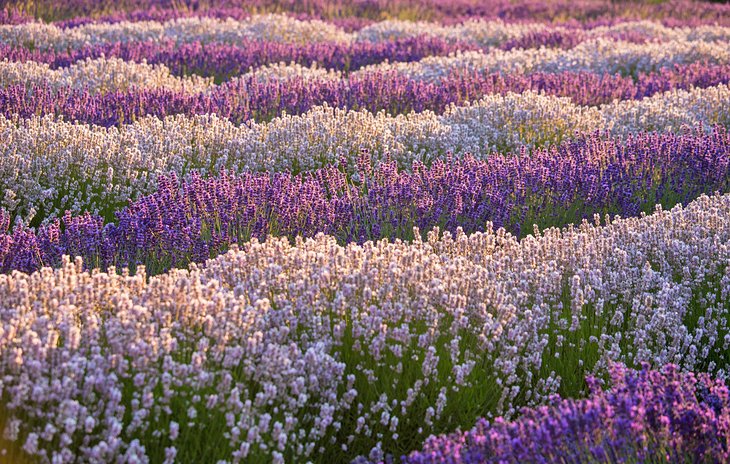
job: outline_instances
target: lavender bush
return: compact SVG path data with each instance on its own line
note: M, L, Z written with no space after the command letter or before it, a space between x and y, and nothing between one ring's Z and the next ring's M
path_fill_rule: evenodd
M239 124L251 120L266 121L283 114L302 114L323 103L338 108L376 112L384 110L393 115L431 110L442 114L450 104L462 105L487 95L530 90L568 98L581 105L599 105L622 99L639 99L675 89L703 88L728 83L730 79L730 65L710 65L690 64L639 76L637 81L618 75L604 75L586 72L542 73L509 75L477 72L457 73L435 84L414 80L394 72L370 73L341 80L308 80L297 77L284 80L258 80L256 75L224 85L205 93L192 93L163 88L115 90L99 93L42 83L35 85L13 84L0 88L0 113L9 118L15 115L26 118L36 115L53 115L80 122L108 127L132 122L148 115L162 117L172 114L215 114Z
M704 374L682 373L675 365L668 365L659 370L650 370L648 362L637 372L619 365L611 370L610 389L603 390L601 381L591 376L587 381L592 393L587 400L554 399L553 404L536 409L525 409L518 420L510 421L497 417L494 421L480 420L472 430L463 434L427 439L423 450L403 457L399 462L406 464L561 462L724 462L730 459L730 396L727 385Z

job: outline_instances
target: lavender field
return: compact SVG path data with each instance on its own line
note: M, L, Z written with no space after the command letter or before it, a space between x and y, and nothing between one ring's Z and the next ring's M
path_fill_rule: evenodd
M317 464L730 463L730 4L677 0L646 2L595 0L0 0L0 464L312 463Z

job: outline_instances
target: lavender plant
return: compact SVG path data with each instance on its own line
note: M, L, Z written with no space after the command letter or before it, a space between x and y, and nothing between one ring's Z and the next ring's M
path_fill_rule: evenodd
M405 464L469 463L568 462L723 462L730 459L728 444L730 419L727 414L730 408L728 388L724 381L715 380L706 374L683 373L674 365L668 365L658 370L651 370L646 362L638 372L619 365L611 369L610 389L604 390L601 381L593 377L587 379L592 394L585 400L563 400L557 397L550 406L523 410L521 417L513 422L498 418L492 421L481 420L467 433L428 439L423 450L403 457L400 462Z

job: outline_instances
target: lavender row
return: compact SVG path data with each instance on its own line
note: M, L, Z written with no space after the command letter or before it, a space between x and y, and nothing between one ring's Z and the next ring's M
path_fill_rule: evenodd
M0 275L0 369L6 438L39 461L59 463L172 462L347 462L361 455L376 460L421 448L424 438L473 426L478 417L515 417L521 407L545 404L556 393L569 398L583 393L586 375L603 375L615 361L628 365L676 363L682 370L706 371L723 380L728 377L730 334L730 196L703 196L688 205L642 217L548 231L519 241L502 231L455 235L434 230L422 240L339 245L333 237L321 235L292 244L286 239L269 237L264 244L254 240L205 264L148 278L142 268L132 277L126 272L84 272L81 259L31 274Z
M211 17L209 18L243 20L249 18L253 12L239 7L210 8L200 9L160 8L154 7L148 10L119 11L115 13L92 17L88 16L76 16L63 20L55 21L54 25L64 29L77 27L89 24L152 21L163 22L182 18L197 17ZM348 32L354 32L377 21L376 20L358 16L328 17L306 13L273 10L272 12L291 16L301 21L317 19L325 21ZM0 15L0 24L18 24L32 21L36 18L20 13L16 10L6 10L6 22ZM670 27L694 26L713 23L700 19L681 21L665 21L661 22ZM457 22L457 17L444 22L449 23ZM258 14L264 10L257 10Z
M200 42L178 43L170 40L154 41L114 42L83 46L77 49L61 51L30 49L26 47L0 43L0 61L46 63L52 69L63 68L86 59L109 58L119 58L128 61L165 65L173 75L180 76L191 74L214 77L219 83L262 66L280 63L294 63L309 67L313 65L346 73L365 67L386 62L415 62L427 57L451 55L458 51L479 50L478 46L466 42L448 41L440 37L421 35L400 37L388 41L362 41L347 43L317 43L295 44L270 41L250 40L240 44L212 43ZM528 33L521 37L504 42L499 48L505 50L550 47L569 49L588 39L575 31L543 31ZM619 31L612 34L611 38L623 42L641 43L647 40L644 36L633 31Z
M314 19L303 21L284 15L255 15L240 21L229 18L222 20L206 17L194 17L162 22L126 22L110 24L91 24L69 29L62 29L52 24L30 23L12 26L0 26L0 42L10 45L45 50L67 51L89 45L93 46L116 42L153 41L173 41L177 43L202 42L216 42L242 46L253 39L286 43L296 43L301 45L312 42L331 43L346 43L358 41L376 42L427 35L451 42L461 42L483 47L498 45L506 40L517 39L527 34L554 29L548 25L540 23L507 23L500 21L466 20L462 23L446 26L429 22L414 22L389 20L378 22L351 33L346 32L335 25ZM705 26L695 29L676 29L649 22L643 24L639 23L634 26L652 37L657 34L678 40L714 40L727 38L729 28L718 26ZM618 25L622 30L626 25Z
M11 84L0 88L0 113L8 118L17 115L24 118L40 115L50 115L84 123L107 127L130 123L145 116L214 114L238 124L253 120L261 122L286 114L298 115L324 104L337 108L352 110L364 109L374 113L383 110L393 115L430 110L442 114L451 104L460 105L492 94L521 93L530 90L560 97L569 97L575 104L594 106L617 100L639 99L675 89L704 88L730 82L730 65L689 64L640 75L636 81L629 77L582 72L515 74L487 73L472 71L455 73L437 83L415 80L397 72L371 72L343 79L324 77L311 80L295 76L303 71L292 68L293 77L265 78L264 70L220 86L169 76L155 68L144 65L137 66L139 72L131 81L144 84L147 88L127 88L131 80L117 81L113 74L105 74L91 80L82 78L77 73L54 82L45 83L41 72L39 79L34 79L32 74L0 70L0 75L9 82L22 80L37 81L35 85ZM94 67L89 63L84 69L132 71L123 67L107 65ZM304 67L304 74L320 75L309 69ZM270 74L282 74L281 70L272 67Z
M464 106L450 106L440 115L428 111L391 116L383 112L344 110L325 105L316 107L299 116L286 115L264 123L253 122L238 126L215 115L193 116L146 117L131 124L110 128L60 121L51 117L21 119L0 117L0 182L3 192L0 204L18 219L46 222L70 210L75 214L86 211L108 217L127 201L155 191L157 175L172 172L183 178L195 170L207 176L225 169L236 173L270 171L310 171L342 162L347 173L354 173L359 154L364 148L369 151L375 163L391 159L402 169L409 169L415 160L429 164L451 153L458 158L468 154L483 160L495 152L505 153L555 145L581 134L604 129L613 136L625 136L643 131L678 132L685 126L703 125L705 131L716 125L730 127L730 90L726 84L704 89L674 90L640 100L619 101L596 108L575 105L567 98L543 95L530 91L519 94L490 95Z
M425 36L436 37L448 42L458 42L481 48L495 47L507 44L511 47L522 45L552 43L551 34L574 36L576 42L600 39L628 39L633 42L727 42L730 38L730 28L721 26L709 25L692 28L669 28L651 21L625 22L608 26L600 26L590 29L577 29L532 22L510 23L498 20L489 21L469 19L457 24L447 26L425 21L414 22L395 20L384 20L349 33L334 25L317 20L301 21L286 15L255 15L240 21L231 19L223 20L204 17L196 17L164 22L128 22L109 24L92 24L70 29L63 29L51 24L31 23L12 26L0 26L0 42L13 46L44 50L68 51L89 46L97 46L117 42L172 41L176 43L213 42L242 46L253 40L303 44L312 43L386 42L391 40Z
M668 365L659 370L651 370L647 362L639 372L617 365L611 371L610 388L604 391L602 381L593 377L586 379L591 390L590 398L577 400L555 398L549 406L523 410L520 419L508 421L500 417L492 421L481 420L467 433L428 438L423 449L403 457L399 462L406 464L495 464L535 462L641 462L664 463L689 462L728 462L730 458L730 393L725 382L713 379L707 374L682 373L676 365Z
M655 72L679 64L705 63L716 64L730 64L730 49L725 41L687 41L687 40L638 44L597 38L593 40L585 41L568 50L552 48L502 50L457 52L446 56L427 57L419 61L406 63L385 63L367 66L353 73L358 74L378 71L382 72L396 71L417 80L437 82L456 71L473 71L513 73L551 72L556 73L570 71L574 72L585 71L606 74L614 74L618 73L636 78L643 73Z
M462 51L446 56L430 56L414 62L387 62L367 66L348 75L358 77L374 73L398 73L417 81L439 82L456 73L498 72L505 74L529 74L537 72L590 72L613 75L618 73L639 79L642 74L662 71L673 66L700 63L712 65L730 65L730 50L723 41L676 41L639 45L600 39L585 42L567 51L542 48L535 50L493 51L489 53L474 50ZM21 83L27 86L48 84L54 87L69 87L87 89L92 93L126 89L130 88L184 90L188 93L204 93L212 90L213 80L195 75L177 77L163 64L149 64L144 61L138 63L117 58L87 58L60 69L52 69L49 65L33 61L19 62L0 61L0 87ZM277 64L261 66L244 75L234 78L232 82L254 78L261 80L285 80L296 76L313 80L337 80L343 77L340 71L322 68L317 62L308 67L297 64Z
M239 45L196 42L180 44L170 40L150 42L115 42L83 47L69 51L39 50L0 44L0 61L5 60L22 62L31 61L49 64L52 69L65 67L87 58L116 57L128 61L140 62L145 61L150 64L163 64L176 76L192 74L204 76L214 76L219 82L247 72L252 68L283 62L311 66L315 64L324 68L346 72L386 61L393 62L417 61L427 56L447 55L458 50L470 50L476 47L464 43L450 42L437 37L419 36L384 42L318 43L295 44L256 40L249 40ZM530 40L532 44L554 41L562 43L560 37L530 37L523 40Z
M567 30L572 31L614 26L624 23L635 23L647 21L670 28L692 28L715 25L730 26L721 15L697 16L688 16L684 18L674 18L670 16L652 18L648 15L639 15L615 17L606 16L589 19L585 18L579 21L574 18L563 17L548 21L538 15L519 17L496 14L470 14L436 17L422 16L411 19L428 20L437 25L455 25L471 19L496 20L507 22L546 22L554 26L552 33L562 34ZM252 13L239 7L192 9L170 9L154 7L148 10L136 10L124 11L92 17L88 16L76 16L63 20L55 21L53 25L64 29L82 26L90 24L151 21L162 22L183 18L196 17L243 20L250 17ZM301 21L318 19L334 25L349 33L355 32L382 20L382 16L375 18L360 16L332 16L280 10L272 12L293 17ZM16 9L0 10L0 24L21 24L35 21L33 17ZM644 34L633 35L639 43L648 39ZM387 16L390 18L409 19L402 16ZM266 11L259 9L257 13ZM555 31L562 28L561 32Z
M550 21L570 19L582 21L611 20L618 18L648 18L695 23L726 21L730 10L724 5L683 0L666 3L643 4L585 0L579 1L560 0L547 2L536 0L523 0L519 1L499 0L482 1L478 0L431 0L415 2L411 0L355 2L340 0L315 0L304 2L292 0L255 0L246 2L246 8L241 11L241 2L233 0L209 0L202 4L192 0L177 1L163 0L128 0L120 1L102 0L71 0L62 4L48 0L15 0L10 2L10 6L30 15L48 20L56 20L79 17L84 15L96 17L106 14L107 20L130 19L161 19L168 19L187 16L191 10L195 14L210 14L216 16L244 17L250 11L264 11L301 13L322 18L359 17L377 20L383 17L422 18L447 21L467 17L499 18L516 20L535 19Z
M483 230L488 221L519 236L532 232L533 224L541 228L576 223L597 214L633 216L652 211L655 204L666 206L689 202L703 193L730 191L730 134L719 126L711 133L641 135L624 142L595 135L554 148L514 157L494 155L484 162L471 157L438 161L429 167L417 162L410 172L399 171L394 161L373 166L368 154L361 155L354 181L341 169L334 167L296 176L290 173L229 175L207 178L195 175L188 181L179 181L175 175L158 177L158 191L133 202L117 213L115 223L107 223L100 217L67 215L35 231L22 227L11 228L10 215L0 212L0 230L5 233L0 242L0 270L30 272L45 265L58 266L63 254L83 256L86 263L97 267L146 265L148 269L157 271L204 261L225 251L231 244L268 236L309 237L323 232L345 243L387 238L413 240L413 228L473 232Z

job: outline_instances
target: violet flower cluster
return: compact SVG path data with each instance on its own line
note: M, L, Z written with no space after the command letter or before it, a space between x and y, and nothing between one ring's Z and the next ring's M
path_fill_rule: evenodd
M611 371L610 388L604 390L601 381L592 376L587 379L591 392L589 398L580 400L555 398L549 406L523 410L519 419L511 421L499 417L492 421L480 420L473 429L465 433L428 438L422 450L405 456L399 461L403 464L487 464L569 462L638 462L668 463L687 462L727 462L730 458L730 393L726 384L705 374L684 373L676 366L671 364L654 371L646 362L638 372L617 364Z
M367 152L358 161L355 181L341 168L332 167L297 175L285 172L233 175L224 171L219 177L204 178L194 173L190 180L179 181L176 175L158 177L158 190L117 212L114 224L90 215L67 215L35 230L22 226L12 227L10 215L1 211L0 270L32 272L42 266L59 265L62 255L83 256L87 265L101 267L144 264L153 272L204 261L223 252L232 244L272 235L292 237L327 233L343 243L389 238L413 239L414 226L425 233L435 227L454 232L459 228L468 233L479 231L489 222L521 237L532 232L532 227L564 226L598 214L624 217L652 211L657 204L667 207L689 202L703 193L730 191L730 134L719 126L709 133L701 129L683 134L642 134L624 141L595 134L556 147L513 156L495 155L481 161L472 157L438 160L430 166L415 162L410 171L399 171L394 161L374 165Z
M362 41L347 43L309 43L304 45L251 39L236 45L217 42L201 42L177 43L171 40L132 42L113 42L85 46L75 49L62 51L48 50L35 50L0 43L0 60L19 61L32 61L49 64L53 68L65 67L86 58L114 57L136 62L145 61L150 64L165 64L174 75L196 74L203 76L215 76L217 80L224 80L244 73L253 68L276 63L296 63L306 66L317 64L322 67L346 72L386 61L395 62L416 61L427 56L447 55L458 50L477 49L472 45L456 42L450 42L438 37L422 35L383 42ZM528 39L533 44L550 42L552 36L548 36L543 40L537 37Z
M28 85L13 84L0 88L0 113L9 118L15 115L26 118L38 115L52 115L75 121L107 127L129 123L148 115L161 117L173 114L215 114L239 124L251 120L266 121L283 114L302 114L323 103L338 108L376 112L382 110L394 115L429 110L442 114L450 104L460 105L487 95L530 90L568 98L581 105L599 105L616 100L639 99L675 89L701 88L730 83L730 65L689 64L642 75L635 81L628 77L581 72L514 74L487 73L476 71L454 74L436 84L412 79L393 71L384 73L372 72L344 79L319 79L312 81L298 77L284 80L259 80L256 75L220 86L204 93L193 93L161 87L152 89L140 88L102 92L45 84Z
M461 51L475 50L482 48L467 35L460 39L431 33L426 22L413 29L399 31L396 24L382 26L391 28L389 40L359 40L352 42L321 42L298 44L246 39L241 43L235 44L202 40L184 42L168 39L144 41L124 41L84 44L79 47L63 50L31 48L0 42L0 60L19 61L32 61L49 64L53 68L65 67L86 58L114 57L137 62L145 61L151 64L165 64L175 75L192 74L215 76L217 80L223 80L242 74L252 68L280 62L295 63L310 66L315 63L322 67L346 72L382 62L405 62L416 61L427 56L438 56ZM561 27L528 29L519 36L512 32L513 38L500 38L496 32L494 41L501 41L498 47L504 50L552 47L569 49L584 41L601 37L623 42L640 43L684 37L684 31L667 28L656 30L640 22L608 27L597 27L589 30ZM386 32L379 29L376 38Z

